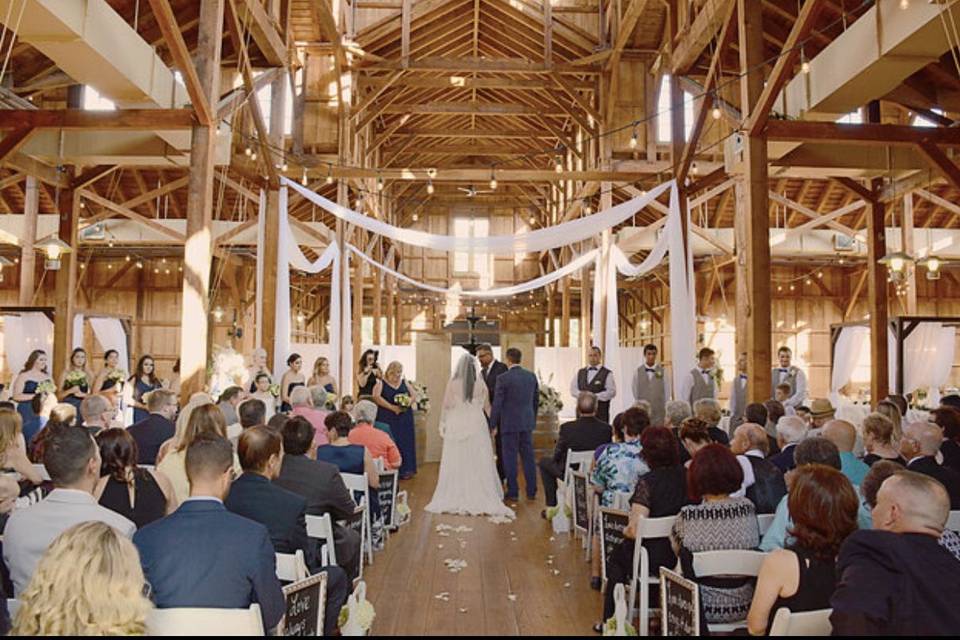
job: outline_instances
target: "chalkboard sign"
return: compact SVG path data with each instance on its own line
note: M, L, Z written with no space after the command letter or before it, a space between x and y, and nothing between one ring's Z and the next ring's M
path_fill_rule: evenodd
M326 583L327 579L326 573L319 573L302 580L291 584L283 588L286 606L286 612L283 628L283 635L290 636L322 636L325 611Z
M624 530L629 523L629 512L620 510L605 508L600 508L601 552L601 578L606 581L606 567L609 559L620 545L625 541Z
M661 617L663 636L699 636L699 595L697 583L684 578L679 574L661 566L660 571Z
M381 473L379 475L380 484L377 490L381 512L383 526L391 529L396 527L395 520L395 514L396 498L398 485L397 483L398 473L395 469L394 471Z
M572 472L574 497L574 524L577 529L586 532L589 526L588 501L588 491L587 478L585 474L578 472Z

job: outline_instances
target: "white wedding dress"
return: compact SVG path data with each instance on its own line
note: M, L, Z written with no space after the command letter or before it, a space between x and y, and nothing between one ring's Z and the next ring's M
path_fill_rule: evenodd
M458 365L457 371L447 386L440 421L440 433L444 441L438 481L432 500L426 507L427 512L466 515L484 515L513 519L516 513L503 503L503 490L497 473L493 447L484 408L489 395L486 386L478 373L475 359L466 353ZM470 398L463 397L469 392Z

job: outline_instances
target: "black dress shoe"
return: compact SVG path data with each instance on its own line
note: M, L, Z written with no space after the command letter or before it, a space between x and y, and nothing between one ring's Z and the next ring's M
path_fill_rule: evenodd
M600 577L592 577L590 581L590 588L596 591L601 591L602 582Z

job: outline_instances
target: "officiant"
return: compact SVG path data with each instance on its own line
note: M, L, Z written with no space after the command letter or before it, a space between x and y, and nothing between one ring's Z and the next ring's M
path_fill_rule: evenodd
M489 394L489 405L493 405L497 378L508 370L506 364L497 360L494 356L492 346L486 343L478 346L476 350L476 355L481 367L481 374ZM502 440L499 428L495 436L496 464L499 477L503 481L506 477L503 465Z
M612 398L616 396L617 391L612 371L601 365L602 353L600 347L594 346L590 350L588 358L589 366L580 369L572 381L570 389L572 397L578 398L581 391L589 391L595 394L598 400L597 417L605 422L610 423L609 409Z

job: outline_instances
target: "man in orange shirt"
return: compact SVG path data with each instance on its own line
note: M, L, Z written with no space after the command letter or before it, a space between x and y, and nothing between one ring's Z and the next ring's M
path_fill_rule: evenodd
M399 468L401 463L401 455L396 445L389 435L374 426L377 413L377 406L369 400L360 400L354 408L353 414L356 424L349 434L348 438L350 443L364 446L369 452L372 458L382 458L385 469L390 470Z

